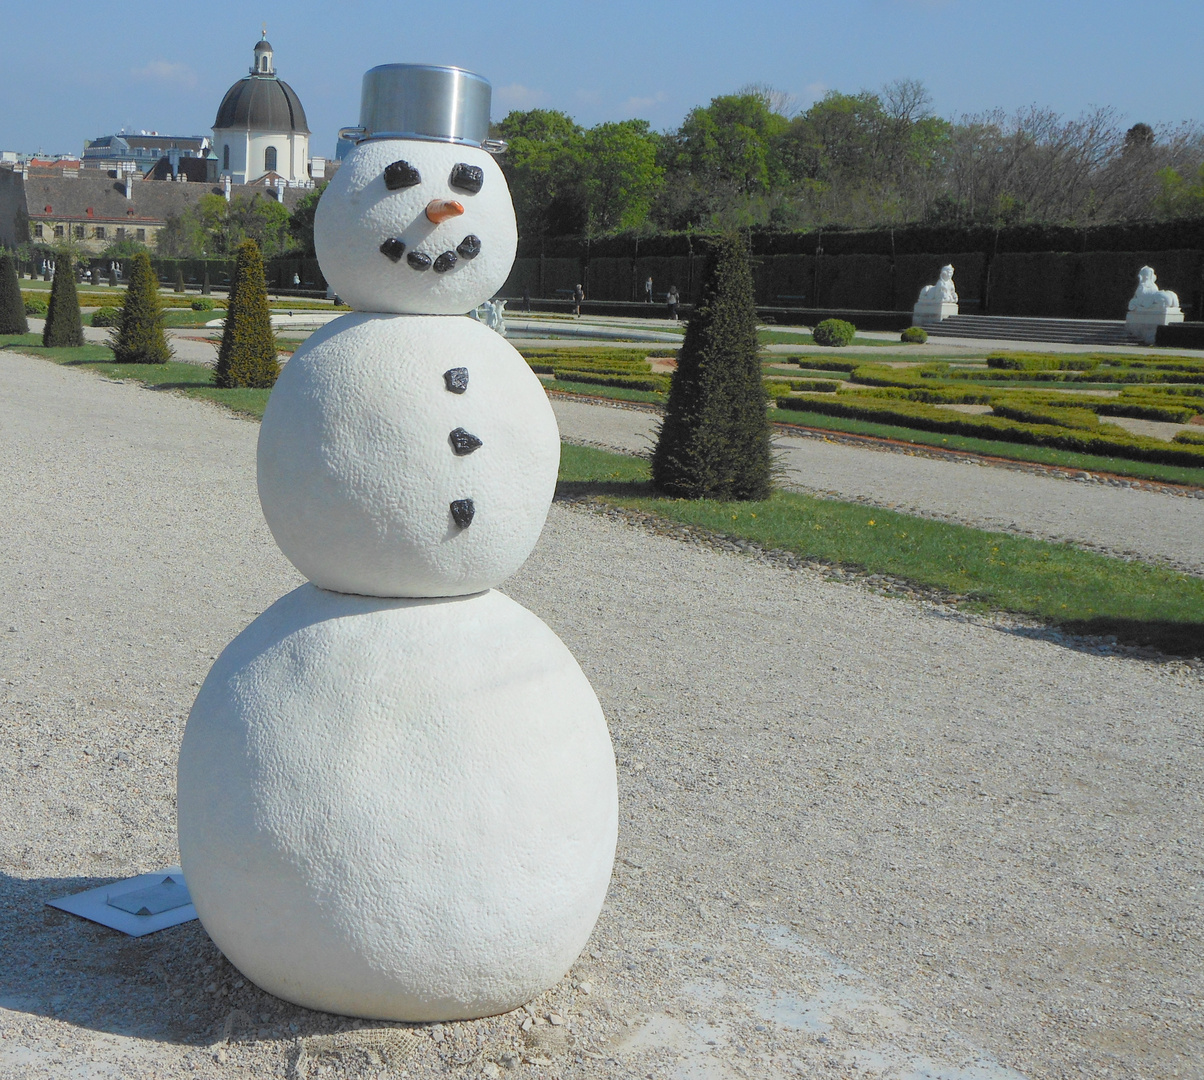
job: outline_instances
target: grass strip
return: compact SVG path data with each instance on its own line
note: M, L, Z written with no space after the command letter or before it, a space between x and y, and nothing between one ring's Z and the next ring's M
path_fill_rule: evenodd
M562 446L560 493L587 496L720 533L741 537L765 546L897 578L955 594L969 610L999 610L1037 617L1076 634L1113 635L1125 643L1153 646L1170 655L1204 655L1204 579L1149 565L1082 551L1074 547L913 517L892 511L780 491L765 501L741 503L662 498L652 490L646 461L590 448Z
M553 382L544 381L545 388L572 393L617 400L664 405L668 395L660 392L638 390L622 387L613 387L595 384L589 384L556 378Z
M1018 461L1055 466L1080 471L1109 473L1121 476L1195 486L1204 486L1204 469L1134 461L1126 459L1079 453L1034 445L1003 442L953 434L947 436L899 426L795 410L781 410L771 414L771 419L780 423L795 423L805 426L842 433L873 436L938 448L967 452Z

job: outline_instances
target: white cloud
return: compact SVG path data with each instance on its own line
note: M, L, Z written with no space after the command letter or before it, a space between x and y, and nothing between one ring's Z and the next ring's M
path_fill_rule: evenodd
M518 83L513 83L506 86L497 88L494 96L499 106L506 111L515 110L527 110L539 107L547 103L549 97L545 91L528 87Z
M818 81L807 84L803 89L801 96L801 104L805 106L819 100L827 93L830 88L825 82Z
M618 106L619 112L625 115L633 116L652 109L669 100L668 95L662 91L658 91L655 95L647 97L634 97L629 98Z
M136 78L146 80L171 83L185 87L194 87L197 83L197 77L194 71L186 64L158 60L150 62L143 67L131 70L130 74Z

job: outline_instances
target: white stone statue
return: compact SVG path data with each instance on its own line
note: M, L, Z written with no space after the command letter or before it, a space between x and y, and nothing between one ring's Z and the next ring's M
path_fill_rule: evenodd
M1143 266L1138 274L1139 283L1134 295L1128 305L1128 311L1164 310L1168 311L1180 309L1178 295L1172 291L1158 289L1155 272L1150 266Z
M1128 305L1128 313L1126 317L1126 331L1133 337L1148 344L1154 344L1158 326L1185 321L1177 294L1172 291L1158 289L1155 272L1150 266L1143 266L1138 273L1138 286Z
M479 305L472 313L473 318L495 331L503 337L507 337L507 329L504 317L504 311L507 301L502 298L490 301L486 301Z
M941 268L938 282L932 285L923 286L917 302L926 304L947 303L958 304L958 299L953 280L954 268L950 263Z
M954 269L953 265L945 265L940 272L938 282L923 287L913 308L913 325L922 326L934 325L945 319L958 314L958 296L955 290L953 279Z

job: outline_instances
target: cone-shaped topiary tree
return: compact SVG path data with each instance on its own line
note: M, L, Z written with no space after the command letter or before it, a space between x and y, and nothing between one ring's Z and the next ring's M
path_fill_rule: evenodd
M57 257L52 283L48 311L42 339L43 346L54 347L78 347L84 344L81 316L72 260L68 254L62 254Z
M165 363L173 356L162 327L162 311L157 280L147 253L139 252L129 260L129 278L118 322L111 339L115 360L121 363Z
M211 286L208 268L206 264L204 271L203 284L202 283L201 293L203 296L207 296L211 295Z
M279 375L276 340L271 325L263 263L257 243L247 239L238 248L235 270L231 284L223 333L213 384L221 388L246 387L271 388Z
M678 497L747 500L765 498L770 492L773 465L767 407L759 360L752 278L745 243L737 234L720 238L711 258L699 303L689 321L652 458L652 480L660 490Z
M28 325L15 264L13 258L6 253L0 256L0 334L28 334Z
M177 268L177 272L174 290L175 293L185 293L185 284L183 274L181 268Z

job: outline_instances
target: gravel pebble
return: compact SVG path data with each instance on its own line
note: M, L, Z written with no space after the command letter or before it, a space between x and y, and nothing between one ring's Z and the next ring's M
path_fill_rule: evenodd
M0 360L1 608L16 631L0 636L0 1077L415 1077L524 1075L539 1078L877 1076L1043 1077L1200 1075L1203 957L1198 929L1204 685L1191 668L963 616L938 598L883 595L886 585L674 534L585 505L556 504L535 555L505 589L550 624L583 663L608 716L620 771L620 840L611 891L590 943L561 982L517 1013L440 1027L354 1021L287 1005L243 981L195 922L135 940L42 906L47 899L174 862L174 761L191 698L215 655L252 618L300 580L267 535L254 493L255 426L198 403L8 354ZM555 1013L565 1024L522 1024Z

